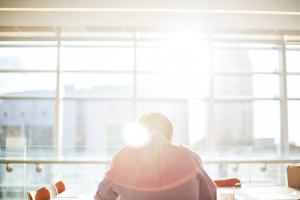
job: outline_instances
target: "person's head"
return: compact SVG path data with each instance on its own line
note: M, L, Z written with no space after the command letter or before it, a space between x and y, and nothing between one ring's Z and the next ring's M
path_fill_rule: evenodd
M152 113L148 113L142 116L137 122L143 125L151 132L159 132L163 134L169 141L172 141L173 131L173 125L171 121L164 115L160 113L156 112Z

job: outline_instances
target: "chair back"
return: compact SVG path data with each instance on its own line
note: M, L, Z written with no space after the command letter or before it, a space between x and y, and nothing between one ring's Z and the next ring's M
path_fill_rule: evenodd
M55 196L61 193L66 190L65 185L63 181L60 181L56 183L51 185L53 195Z
M239 185L235 186L236 183L240 183L240 180L236 178L231 178L233 179L216 180L214 180L215 184L218 186L216 187L235 187L233 186L238 187L242 187Z
M35 191L28 191L28 196L29 200L50 200L51 198L50 192L48 188L46 187L42 187L44 188L41 188Z

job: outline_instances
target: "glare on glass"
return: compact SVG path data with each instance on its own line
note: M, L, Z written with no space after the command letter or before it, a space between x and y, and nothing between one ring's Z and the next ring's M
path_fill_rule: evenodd
M56 82L56 74L54 73L4 73L0 74L0 95L26 96L55 96Z
M231 76L225 75L221 76L219 75L214 77L214 94L217 95L238 95L236 96L243 95L261 97L270 97L279 96L279 82L278 75L247 75Z
M288 72L300 72L300 51L286 51L286 61L287 65L286 68Z
M207 75L196 73L173 73L169 74L165 73L157 73L153 74L138 74L137 79L137 93L138 97L146 97L169 98L195 98L206 97L208 92L209 76Z
M288 124L289 138L289 142L292 143L293 143L298 146L300 145L300 125L299 121L300 117L300 101L288 101Z
M119 97L117 96L126 97L130 97L133 93L133 74L111 74L103 73L99 74L87 73L63 73L61 76L62 84L65 97L66 96L90 96L113 97Z
M206 126L206 120L207 112L205 102L201 100L196 100L192 99L188 101L189 111L189 140L190 144L195 144L201 139L205 136Z
M288 97L298 97L299 99L300 95L300 87L299 89L300 83L300 76L298 75L288 75L287 78L287 93Z
M213 56L213 63L215 71L246 71L269 72L273 72L274 70L278 70L278 50L239 50L219 49L215 49Z
M137 71L176 71L187 72L208 71L209 67L209 52L205 46L200 44L195 43L195 45L181 46L176 46L176 42L172 45L164 45L157 47L137 47Z
M66 70L105 70L110 71L123 70L128 71L133 70L134 64L134 48L102 48L73 48L61 47L61 69Z
M6 48L2 47L1 49L0 47L0 69L28 69L51 70L55 70L57 67L57 48L40 48L42 47L34 48L30 48L26 47L20 48Z

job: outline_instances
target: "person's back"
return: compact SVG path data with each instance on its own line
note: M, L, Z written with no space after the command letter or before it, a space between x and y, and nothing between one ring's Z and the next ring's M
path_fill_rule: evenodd
M115 155L110 169L106 174L105 178L100 184L94 199L100 200L104 200L116 199L119 194L122 200L150 200L155 199L168 200L181 200L216 199L216 186L206 173L203 168L202 162L198 154L183 145L172 144L169 138L157 131L149 130L152 131L149 143L143 147L137 148L130 145L123 148ZM157 130L162 130L158 128Z

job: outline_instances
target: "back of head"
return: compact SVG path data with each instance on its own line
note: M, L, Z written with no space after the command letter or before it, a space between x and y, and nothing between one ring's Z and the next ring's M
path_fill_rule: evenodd
M171 121L164 115L160 113L156 112L152 113L149 113L142 116L138 121L138 122L142 124L151 132L158 132L162 133L170 142L172 140L173 130L173 126Z

